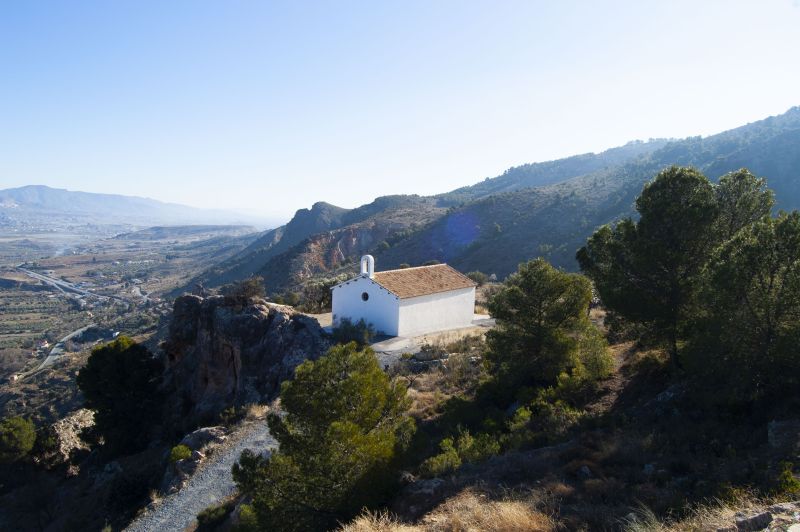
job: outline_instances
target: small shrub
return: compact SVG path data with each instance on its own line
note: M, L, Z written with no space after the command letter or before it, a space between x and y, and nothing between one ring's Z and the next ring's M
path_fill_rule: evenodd
M480 433L473 437L468 431L464 431L459 436L457 440L457 450L462 461L471 462L476 462L485 460L500 453L500 443L488 433Z
M179 444L172 448L170 455L170 462L173 463L177 462L177 461L190 458L192 454L192 450L186 445Z
M483 433L473 436L467 430L461 431L455 441L451 438L445 438L440 443L440 453L424 461L420 468L421 473L425 476L434 477L449 473L455 470L465 462L476 462L485 460L500 453L501 449L500 444L497 439L487 433Z
M377 334L372 324L368 324L362 319L355 323L348 318L343 318L337 327L333 329L333 338L336 343L344 344L355 342L361 346L368 345Z
M468 390L478 385L485 374L484 368L479 359L475 359L467 354L453 354L448 359L444 371L444 379L445 383L450 389L457 390Z
M320 279L315 279L307 282L302 286L301 301L300 309L305 312L312 313L322 313L331 311L332 301L332 293L330 289L348 278L345 274L333 277Z
M278 304L290 306L295 307L300 303L301 297L299 293L290 291L286 292L273 297L273 301Z
M0 423L0 462L10 463L21 459L28 455L33 448L36 440L35 425L30 421L18 416L5 419Z
M530 404L530 408L532 415L531 420L531 424L536 431L541 433L548 441L553 441L559 438L565 434L580 421L584 414L584 412L571 406L563 400L550 401L543 394Z
M437 344L429 344L425 343L420 348L419 355L415 357L421 360L430 360L439 359L443 357L446 353L444 346Z
M467 277L469 278L479 286L482 286L487 283L489 279L488 275L480 271L473 271L466 274Z
M247 303L252 297L265 298L265 292L264 279L259 276L254 276L247 279L235 282L224 286L220 289L220 293L225 297L225 303L231 305L239 305Z
M420 467L420 471L424 476L431 477L436 477L453 471L460 467L462 462L452 438L446 438L440 442L440 447L441 453L425 460Z
M197 531L211 531L216 530L218 526L224 522L233 510L233 504L230 502L220 504L211 506L201 511L196 517L198 524Z
M252 505L246 504L242 504L239 509L238 522L233 528L233 532L256 532L258 529L257 515Z
M800 481L794 476L793 471L794 466L793 463L784 461L780 463L781 471L778 476L778 483L777 490L779 494L794 496L800 495Z
M229 428L237 423L243 419L247 412L244 408L231 406L221 411L219 415L219 422L224 426Z

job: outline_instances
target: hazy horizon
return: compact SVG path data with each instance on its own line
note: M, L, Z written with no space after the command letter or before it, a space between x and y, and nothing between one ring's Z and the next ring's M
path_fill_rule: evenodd
M800 44L800 3L790 0L693 3L683 0L666 4L627 2L566 2L553 5L537 2L411 2L400 4L259 4L235 9L210 2L65 5L54 3L4 5L0 10L0 64L8 75L0 87L0 189L37 184L70 190L140 196L172 203L285 218L319 200L351 208L386 194L436 194L493 177L512 166L608 149L636 139L706 136L786 111L799 103L800 73L793 67Z

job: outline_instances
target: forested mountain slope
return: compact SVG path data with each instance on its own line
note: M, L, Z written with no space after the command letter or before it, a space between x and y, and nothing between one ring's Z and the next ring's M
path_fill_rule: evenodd
M463 187L436 197L449 205L454 205L482 198L490 195L535 187L541 187L564 181L572 178L615 167L635 159L652 153L668 143L667 139L655 139L647 142L633 141L623 146L607 150L598 154L588 153L552 161L528 164L510 168L498 177L486 179L474 185Z
M503 277L516 269L518 263L541 255L561 268L576 269L575 252L597 227L632 214L634 200L644 183L665 167L675 164L696 166L714 180L726 172L745 167L767 180L776 193L779 209L800 208L800 106L788 112L712 136L669 141L663 139L632 143L597 154L589 154L511 168L500 176L435 197L387 196L351 211L321 202L308 209L301 209L287 225L268 232L242 252L201 277L206 286L216 286L255 274L262 275L270 294L291 289L312 278L351 270L363 252L376 255L380 269L395 268L404 263L415 265L434 259L447 262L464 271L479 270Z
M697 137L668 143L651 154L619 166L604 169L552 185L489 196L454 210L424 230L412 235L377 256L382 268L390 268L404 262L414 264L433 259L445 261L464 271L477 269L502 276L514 271L519 263L541 255L557 266L572 270L576 268L574 253L597 227L632 214L634 200L644 184L663 168L674 164L695 166L715 180L727 172L746 167L756 174L767 178L769 186L775 191L778 207L784 209L800 209L800 108L796 107L781 116L773 117L706 138Z

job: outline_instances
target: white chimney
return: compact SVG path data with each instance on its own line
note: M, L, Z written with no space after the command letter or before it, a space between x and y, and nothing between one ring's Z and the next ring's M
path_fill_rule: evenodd
M370 279L374 278L374 269L375 261L373 256L369 255L365 255L361 257L360 266L361 276L366 276L370 278Z

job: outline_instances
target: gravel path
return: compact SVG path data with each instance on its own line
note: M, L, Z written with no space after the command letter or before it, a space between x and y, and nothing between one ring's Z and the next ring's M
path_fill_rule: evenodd
M195 524L195 518L198 513L209 506L219 502L236 492L231 473L231 467L238 459L243 450L262 451L267 448L271 449L277 444L270 435L265 420L260 420L246 425L229 436L228 440L203 462L184 488L178 492L165 497L156 505L131 523L125 530L135 532L182 531Z

